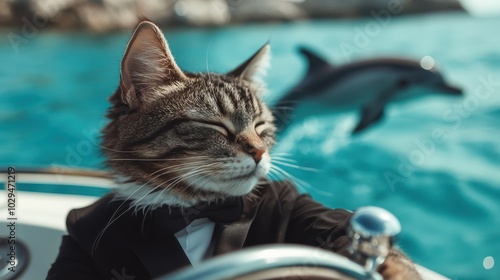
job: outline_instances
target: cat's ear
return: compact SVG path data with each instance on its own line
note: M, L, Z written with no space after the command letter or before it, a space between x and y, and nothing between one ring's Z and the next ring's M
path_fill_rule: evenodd
M153 99L157 96L150 96L158 93L153 92L146 91L160 85L171 86L175 86L188 79L175 62L167 43L160 29L153 23L149 21L142 21L137 26L128 44L121 66L121 79L120 84L122 101L130 107L135 108L142 102Z
M264 46L259 49L256 53L243 63L234 70L228 73L228 75L252 82L259 82L259 75L264 75L266 71L270 64L270 46L268 42Z

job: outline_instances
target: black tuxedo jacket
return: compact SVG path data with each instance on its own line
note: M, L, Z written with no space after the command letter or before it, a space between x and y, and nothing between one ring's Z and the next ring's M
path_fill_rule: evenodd
M108 226L109 221L122 202L112 201L113 195L107 195L88 207L72 210L67 217L67 227L69 234L63 237L59 255L49 271L47 278L51 280L128 279L141 280L155 278L191 264L182 248L173 234L158 234L153 230L144 230L144 222L128 211ZM215 242L214 256L256 245L282 243L305 244L345 254L348 241L346 230L350 212L340 209L329 209L312 200L308 195L299 194L291 184L284 182L276 182L259 187L255 194L244 198L243 214L240 220L229 224L217 224L214 233ZM95 248L95 241L100 235L100 240Z

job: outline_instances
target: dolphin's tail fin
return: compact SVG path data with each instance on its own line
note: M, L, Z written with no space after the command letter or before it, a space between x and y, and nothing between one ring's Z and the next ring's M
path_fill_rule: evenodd
M308 69L306 76L312 75L317 73L322 70L333 67L332 66L328 61L327 61L310 49L304 46L300 46L299 48L299 52L304 55L307 59L309 64Z

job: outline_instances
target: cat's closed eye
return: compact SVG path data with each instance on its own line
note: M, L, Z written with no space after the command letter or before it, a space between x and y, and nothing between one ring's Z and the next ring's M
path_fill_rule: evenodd
M266 121L260 121L255 124L255 128L256 128L262 125L266 124Z
M269 122L264 121L260 121L255 124L255 130L257 134L257 135L261 136L262 132L266 129L266 124Z
M227 137L229 137L231 134L227 127L224 124L215 122L198 120L196 121L195 121L198 125L210 128L217 131L218 132Z

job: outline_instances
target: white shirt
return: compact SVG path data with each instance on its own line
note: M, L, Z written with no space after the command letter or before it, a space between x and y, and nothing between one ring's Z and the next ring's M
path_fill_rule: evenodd
M202 261L204 256L213 256L213 250L210 246L211 241L215 226L215 223L207 218L202 219L197 219L192 222L185 228L174 235L183 249L186 255L193 266L195 266ZM206 252L210 248L212 251L212 252Z

